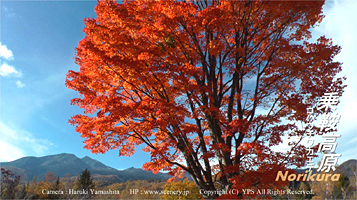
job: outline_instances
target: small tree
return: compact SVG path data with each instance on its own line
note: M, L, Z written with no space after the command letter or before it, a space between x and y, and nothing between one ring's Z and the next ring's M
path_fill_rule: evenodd
M32 181L34 183L38 182L37 181L37 177L38 176L34 175Z
M349 177L343 174L342 174L337 184L334 189L334 194L335 198L346 199L347 197L348 188L350 184L350 182Z
M34 194L33 198L48 199L57 199L58 197L53 194L49 194L43 190L50 191L54 190L55 184L55 183L57 179L56 175L52 172L47 172L46 175L43 176L43 180L40 182L39 183L33 182L33 186L31 190L28 191L33 192L34 192L35 196Z
M21 188L21 192L20 190L17 196L18 199L28 199L26 198L27 196L27 192L28 184L26 185L27 184L23 184Z
M194 182L193 182L186 179L183 181L175 181L166 183L164 187L165 193L162 197L161 199L202 199L202 195L200 194L198 189ZM179 194L170 194L169 191L180 191L183 193Z
M306 191L310 191L311 189L310 184L307 182L300 182L299 190L302 191L302 190ZM296 199L311 199L313 196L313 194L309 194L304 193L300 194L297 194L295 195Z
M314 195L312 199L333 199L334 197L335 190L336 186L340 183L329 180L323 180L321 181L313 181L311 185L311 188L314 193ZM321 173L320 174L321 176Z
M55 191L59 191L61 188L61 183L58 175L56 182L53 184L52 189ZM59 199L60 197L60 195L58 194L49 194L48 197L48 199Z
M57 180L55 186L56 187L53 189L58 190L60 189L60 180L58 175Z
M88 195L84 195L83 197L88 198L86 197L91 197L91 192L88 190L93 189L94 189L95 186L93 180L91 173L88 169L85 169L81 174L78 179L79 189L83 189L87 191L88 191Z
M34 175L32 181L28 182L27 189L26 193L27 193L26 199L39 199L40 197L41 196L37 193L40 191L40 184L41 183L37 182L37 178L36 175Z
M13 174L10 170L6 170L5 168L1 168L1 178L2 176L1 182L1 186L0 197L3 199L15 199L19 188L18 189L18 185L20 184L21 179L19 175L17 175Z

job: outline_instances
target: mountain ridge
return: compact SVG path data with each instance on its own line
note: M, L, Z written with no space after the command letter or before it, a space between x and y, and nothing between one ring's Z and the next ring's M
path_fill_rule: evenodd
M112 182L125 182L129 180L165 180L170 178L171 176L166 173L161 173L155 174L149 171L146 171L140 168L131 167L124 170L119 170L106 165L99 161L87 156L80 158L73 154L67 153L60 153L62 154L48 155L40 157L28 156L9 162L0 162L0 166L10 170L14 173L20 175L22 180L26 182L31 180L35 176L41 181L47 172L52 172L61 178L65 177L68 173L72 177L76 176L86 169L90 170L94 178L100 180L109 180ZM357 159L350 159L337 166L337 171L347 175L349 177L355 176L357 165ZM303 173L306 169L294 169L296 172ZM186 175L187 178L191 179L192 178Z
M170 178L171 176L165 173L154 174L151 172L138 168L129 168L125 170L118 170L106 165L99 161L87 156L80 158L73 154L67 153L60 153L62 154L48 155L40 157L29 156L18 159L13 161L7 162L0 162L0 166L11 170L16 174L20 174L24 182L25 181L30 181L35 175L38 180L42 180L47 172L53 172L57 176L61 178L68 176L75 176L79 174L86 169L90 170L94 178L101 179L110 179L116 182L121 182L131 180L162 180ZM134 173L132 169L136 169Z

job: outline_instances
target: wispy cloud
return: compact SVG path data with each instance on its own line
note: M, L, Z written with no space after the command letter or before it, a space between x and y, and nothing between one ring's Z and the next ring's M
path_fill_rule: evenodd
M21 81L17 81L16 84L18 88L22 88L25 87L25 83L24 85Z
M18 70L13 66L8 64L6 61L10 61L14 59L14 57L13 52L0 42L0 76L5 77L20 77L22 76L22 72ZM20 80L16 81L16 85L18 88L22 88L25 87L25 83L24 85Z
M25 156L25 155L24 151L20 149L20 148L13 145L4 141L0 140L0 152L1 150L0 158L0 162L7 161L12 161Z
M0 41L0 57L6 59L6 60L10 60L13 59L13 55L12 51L8 49L6 45L3 45Z
M7 77L21 77L22 75L23 74L19 71L15 69L15 67L3 62L2 61L0 68L0 76Z
M0 130L1 134L0 141L0 151L2 152L0 155L0 161L10 161L18 159L25 155L29 155L40 156L45 155L50 147L54 144L46 139L36 138L34 135L27 131L17 127L10 125L4 123L0 121Z
M17 16L16 13L14 13L12 9L7 7L3 6L3 10L4 16L6 16L8 18L16 17Z

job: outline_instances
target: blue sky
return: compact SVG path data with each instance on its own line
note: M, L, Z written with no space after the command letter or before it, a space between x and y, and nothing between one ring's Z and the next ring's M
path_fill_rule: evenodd
M104 154L91 154L89 150L83 149L83 140L73 127L67 123L70 116L83 112L77 106L70 106L70 99L77 97L77 92L65 88L65 77L68 70L78 71L79 67L74 64L74 49L84 36L82 31L84 27L83 18L88 17L95 17L94 8L97 1L0 1L1 12L0 39L0 78L1 82L0 111L0 161L11 161L26 156L41 156L62 153L72 153L80 157L89 156L117 169L125 169L131 167L141 167L143 163L149 161L149 155L139 150L133 157L118 157L118 151L114 150ZM356 60L357 50L357 25L356 20L357 1L347 0L343 1L329 1L324 8L325 19L319 27L313 30L314 37L324 34L342 47L342 52L335 59L344 63L341 75L346 75L348 86L339 106L337 112L342 115L340 123L338 124L339 132L342 136L338 140L337 153L343 153L340 162L357 157L357 105L357 64Z

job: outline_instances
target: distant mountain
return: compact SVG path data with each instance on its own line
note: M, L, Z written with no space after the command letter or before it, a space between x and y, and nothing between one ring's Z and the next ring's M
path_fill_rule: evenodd
M1 167L10 166L19 168L25 171L25 172L30 180L36 175L37 179L41 179L48 172L54 172L56 176L64 177L67 174L73 176L82 171L88 166L86 163L74 155L72 154L67 154L63 153L63 154L45 156L43 157L24 157L14 161L10 162L6 162L0 163Z
M336 171L332 173L337 174L342 174L346 176L351 180L355 180L357 176L356 171L357 173L357 160L355 159L351 159L344 162L340 165L336 166ZM305 173L306 171L306 169L295 169L293 170L297 173ZM312 168L312 174L314 174L318 173L317 170L317 168ZM293 181L296 182L300 182L298 181ZM324 173L323 171L322 173Z
M349 177L355 176L354 173L357 169L357 160L355 159L351 159L344 162L340 165L336 166L336 172L341 173ZM293 169L298 173L305 173L306 169ZM317 168L312 168L312 174L316 173L317 172Z
M352 178L356 178L357 166L357 160L355 159L352 159L348 160L343 163L339 166L338 167L337 169L340 173L345 175L351 179Z
M62 153L63 154L52 155L41 157L24 157L14 161L10 162L4 162L0 163L0 166L10 170L14 173L20 175L23 181L27 181L32 180L33 177L36 176L38 180L42 180L47 172L53 172L57 176L64 177L68 174L72 177L77 175L81 173L86 168L92 172L94 179L104 180L108 180L111 182L122 182L130 180L148 180L152 179L159 180L167 179L171 177L170 175L163 173L154 174L151 172L136 168L131 168L124 170L118 170L110 167L98 161L87 156L81 159L72 154Z
M98 161L87 156L81 159L81 160L85 162L87 165L87 167L86 168L90 170L92 174L107 175L111 175L116 174L121 171L118 170L110 167L109 167Z
M31 180L35 176L41 181L47 172L52 172L57 176L63 178L68 174L72 177L80 173L86 168L92 172L94 179L101 180L105 180L111 182L124 182L130 180L164 180L170 178L171 176L165 173L152 174L154 173L138 168L129 168L125 170L117 170L87 156L81 159L73 154L61 153L63 154L52 155L41 157L24 157L11 162L4 162L0 163L0 166L10 170L14 173L20 175L22 180L26 182ZM350 178L355 177L357 166L357 159L351 159L341 164L337 169L341 174L344 174ZM305 170L296 169L297 172L303 173ZM192 177L186 176L190 179Z
M132 168L134 167L121 171L119 171L119 177L123 178L125 180L142 180L142 176L144 175L147 180L154 179L158 179L160 180L165 179L169 179L171 176L165 173L161 173L155 174L151 172L149 172L139 168ZM144 172L145 174L145 175L143 174Z

